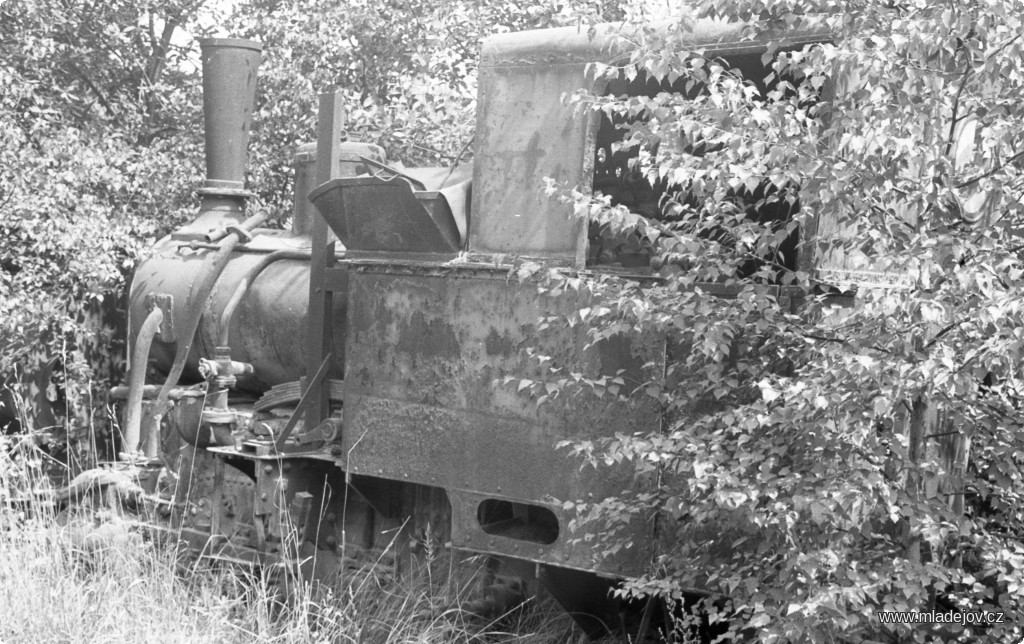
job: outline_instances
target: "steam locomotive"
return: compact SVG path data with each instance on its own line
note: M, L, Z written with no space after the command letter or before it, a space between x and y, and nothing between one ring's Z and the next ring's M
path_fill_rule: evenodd
M578 90L614 94L650 92L645 83L597 79L589 64L614 62L623 53L608 25L593 30L566 28L495 35L482 43L474 156L468 167L394 170L376 145L344 140L344 107L334 92L320 96L317 143L298 146L295 158L295 201L290 231L262 227L265 218L246 214L245 159L261 46L245 39L202 40L207 173L197 219L156 243L151 256L137 267L130 291L130 382L114 392L124 401L123 456L163 475L178 532L206 556L234 561L293 564L309 577L329 580L368 553L404 552L428 542L500 559L514 574L540 583L589 629L597 629L614 607L607 590L617 579L642 573L658 549L656 522L637 517L622 549L601 554L568 528L574 516L564 501L604 499L641 484L627 465L588 470L556 444L657 428L662 410L651 396L618 405L586 392L538 405L518 383L543 383L552 376L535 358L541 354L590 378L622 379L623 389L664 379L665 338L619 335L592 345L580 328L541 323L544 318L572 315L588 302L570 288L552 295L513 277L523 260L573 276L584 271L653 276L642 253L594 253L598 241L567 204L545 196L545 178L590 191L602 174L600 162L617 133L599 113L578 113L562 96ZM743 37L742 25L698 22L691 43L754 78L764 77L765 41ZM788 33L786 43L796 46L825 39L821 33Z

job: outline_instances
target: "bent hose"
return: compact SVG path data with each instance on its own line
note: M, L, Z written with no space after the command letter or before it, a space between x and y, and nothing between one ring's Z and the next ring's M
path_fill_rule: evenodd
M158 307L154 307L143 323L137 336L129 372L129 387L123 439L124 443L124 451L130 461L135 456L140 442L142 407L144 388L149 354L152 342L163 320L163 311Z

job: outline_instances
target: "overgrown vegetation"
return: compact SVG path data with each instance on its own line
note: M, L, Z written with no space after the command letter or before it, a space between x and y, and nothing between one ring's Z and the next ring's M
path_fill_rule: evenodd
M159 11L123 1L103 4L17 1L0 6L0 82L6 87L0 100L0 216L0 394L0 426L15 418L10 408L19 401L36 431L51 431L58 447L66 446L87 465L92 459L94 417L105 427L105 390L120 377L123 363L124 317L117 304L125 281L140 253L160 234L187 217L193 206L192 190L199 178L201 153L194 75L183 68L189 50L171 45L172 34L185 17L187 5L169 4ZM153 30L155 20L167 24L163 32Z
M441 551L430 553L399 577L392 567L371 560L330 588L303 586L285 600L272 572L193 560L174 547L175 533L155 530L145 514L105 504L69 503L46 505L56 497L40 460L43 455L29 441L0 438L0 603L4 608L0 626L0 640L9 644L36 642L145 642L288 643L327 642L361 644L437 643L556 644L579 636L572 622L552 601L533 601L506 614L481 617L470 612L484 573L483 560L458 561Z
M607 278L589 287L605 300L571 321L592 325L595 340L624 332L665 334L672 350L664 381L642 383L642 393L660 400L670 422L657 431L574 447L593 466L630 460L647 487L642 494L595 505L581 500L577 537L613 547L617 529L632 516L656 517L661 552L648 576L629 582L626 592L678 599L682 588L707 586L728 600L715 606L733 632L770 641L1010 641L1021 636L1024 577L1024 447L1019 418L1024 327L1021 219L1023 132L1022 9L1011 1L706 1L666 31L632 31L633 59L606 74L645 74L685 86L686 95L575 97L582 107L621 116L638 175L666 189L656 213L638 212L608 197L575 194L579 214L642 241L663 281L645 289ZM200 119L194 36L211 31L201 2L72 4L47 0L8 0L0 12L0 357L0 385L24 403L31 432L69 427L71 450L94 458L96 418L104 422L103 391L120 376L116 298L129 270L153 239L192 215L200 176ZM243 4L223 23L237 35L257 37L266 47L250 163L256 206L286 218L290 201L287 166L294 143L313 139L315 93L336 83L349 94L351 132L411 164L463 159L472 134L476 42L484 33L577 21L582 9L604 18L630 15L615 3L339 2L286 0ZM326 614L341 637L354 637L346 603L302 603L292 617L270 624L266 588L223 575L177 576L177 561L148 546L81 557L58 528L0 510L0 564L12 617L1 639L133 637L141 615L160 615L169 639L290 641ZM831 35L824 44L772 52L774 82L759 88L686 44L692 18L758 19L770 38L808 25L812 15ZM882 610L1000 611L1003 622L982 627L881 625L876 613ZM404 623L439 627L436 637L476 637L420 615L425 598L411 589ZM786 262L775 250L797 230L805 263ZM752 220L749 210L784 205L789 219ZM727 285L735 298L711 297L708 282ZM566 287L555 273L547 287Z
M578 214L642 241L663 281L648 287L604 278L588 286L602 300L566 322L590 325L594 341L621 333L663 335L671 348L665 378L628 387L662 402L669 423L650 432L571 446L591 466L632 462L643 491L600 503L578 501L577 538L611 550L632 517L647 517L662 547L649 575L629 582L626 592L678 599L682 588L705 587L719 593L712 619L728 619L730 637L751 637L766 642L1018 641L1022 635L1024 572L1024 441L1020 418L1024 337L1022 223L1024 67L1021 59L1024 12L1013 2L729 2L710 0L664 31L625 28L635 53L624 65L600 70L612 77L646 75L684 89L648 97L578 96L580 106L614 115L623 126L634 180L665 188L656 214L632 210L613 195L574 194ZM765 59L769 79L742 78L721 61L686 43L698 17L759 21L746 34L774 43ZM989 612L993 623L885 625L877 617L881 611ZM781 38L800 29L825 33L815 45L780 48ZM553 364L551 383L570 396L577 379ZM805 264L778 251L796 230ZM557 272L545 278L548 290L574 286ZM755 216L773 207L786 217ZM606 381L581 385L615 391Z

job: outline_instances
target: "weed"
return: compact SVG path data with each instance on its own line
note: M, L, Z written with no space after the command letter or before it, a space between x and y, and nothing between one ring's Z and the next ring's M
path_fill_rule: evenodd
M160 539L143 539L137 524L113 509L74 513L44 501L54 496L29 440L7 436L0 448L0 607L0 640L6 644L104 642L320 644L556 644L578 636L571 622L553 603L533 600L518 609L493 618L481 618L465 610L479 584L485 563L478 557L463 561L444 550L431 547L405 574L396 577L393 567L372 561L332 585L293 584L286 600L281 599L277 574L200 561L182 566L180 550Z

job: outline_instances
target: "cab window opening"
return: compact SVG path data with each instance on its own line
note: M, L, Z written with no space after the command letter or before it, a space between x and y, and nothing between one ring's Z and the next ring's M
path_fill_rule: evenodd
M612 206L623 206L631 212L674 227L688 228L701 237L731 251L740 243L729 229L741 230L743 222L734 222L740 227L721 225L722 217L708 216L699 197L685 187L669 186L665 179L649 180L642 167L658 155L658 143L642 145L644 123L641 117L630 119L617 115L613 118L602 112L595 141L593 193L608 196ZM799 207L798 186L777 186L765 178L752 189L741 187L728 193L724 201L753 226L767 229L761 237L772 241L767 248L763 242L757 249L743 249L753 256L748 259L736 258L733 275L721 276L747 278L766 268L772 281L777 282L788 272L796 271L799 262L800 230L790 224ZM660 260L651 262L655 254L650 244L634 231L613 232L608 225L591 222L588 231L587 265L612 269L648 270L661 264ZM673 83L656 81L642 74L630 82L622 76L609 82L604 95L627 97L655 97L661 92L672 92L684 98L694 98L704 91L703 86L680 77ZM764 84L769 71L758 53L717 61L754 81L763 96L776 86ZM722 147L696 139L686 146L685 153L701 157L718 151ZM783 91L792 92L797 84L788 79ZM682 260L678 260L680 267L687 270Z

